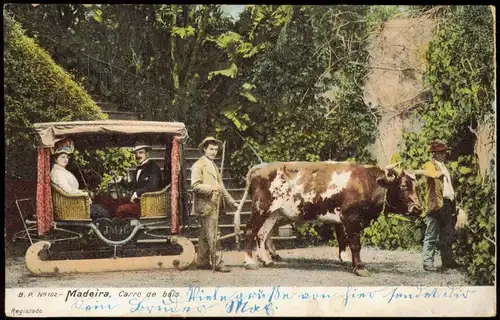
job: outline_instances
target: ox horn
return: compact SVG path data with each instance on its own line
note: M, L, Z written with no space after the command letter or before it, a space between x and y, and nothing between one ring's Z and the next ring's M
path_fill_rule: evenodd
M400 162L397 163L388 165L387 167L386 165L386 169L388 172L392 172L394 168L398 166L398 165L402 163Z
M424 170L418 169L420 170L414 170L413 173L415 176L424 176L425 174L425 170Z
M391 182L395 179L397 174L394 170L394 168L400 164L402 162L398 162L398 163L388 165L385 169L386 169L386 178L387 182Z
M416 180L417 180L417 176L419 176L414 172L416 171L404 171L406 175L408 175L411 179Z
M386 172L388 176L391 175L397 175L397 173L393 170L400 164L402 163L400 162L386 166Z

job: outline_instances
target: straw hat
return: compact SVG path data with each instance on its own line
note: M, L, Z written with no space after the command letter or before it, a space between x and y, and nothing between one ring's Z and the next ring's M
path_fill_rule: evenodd
M51 150L52 155L57 155L62 153L71 154L74 152L74 142L70 139L66 138L56 143L54 147Z
M222 142L219 140L218 140L211 136L208 136L198 145L199 149L203 149L208 142L213 142L219 145L220 148L222 146Z
M445 143L443 141L439 140L436 140L431 142L429 148L429 152L437 152L451 150L451 148L447 147Z
M133 148L132 152L138 151L138 150L146 148L147 149L151 149L151 146L146 144L142 141L137 141L139 142L136 142Z

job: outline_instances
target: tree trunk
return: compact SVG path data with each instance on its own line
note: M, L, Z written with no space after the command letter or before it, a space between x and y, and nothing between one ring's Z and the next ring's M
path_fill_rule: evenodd
M173 67L171 73L172 79L174 86L174 88L176 92L174 96L174 105L175 103L176 97L178 93L179 87L179 71L178 62L175 56L176 46L176 39L172 32L170 35L171 42L170 47L170 59L171 57ZM176 26L177 20L177 5L172 5L172 9L174 13L172 20L172 28Z
M190 57L190 59L184 76L183 83L183 87L187 87L188 82L191 77L191 72L197 59L199 50L200 50L201 44L205 35L207 23L209 18L210 8L209 6L204 6L202 10L203 10L200 24L196 41Z

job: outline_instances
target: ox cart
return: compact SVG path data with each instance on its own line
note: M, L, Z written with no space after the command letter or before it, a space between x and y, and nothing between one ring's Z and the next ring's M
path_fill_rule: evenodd
M55 122L34 124L37 133L38 167L35 211L33 215L23 217L24 235L31 243L25 255L27 268L35 275L64 273L100 272L120 270L138 270L172 268L181 270L187 268L195 259L195 249L191 241L180 234L181 221L185 221L188 209L183 157L183 144L188 136L184 123L168 122L113 120L96 121ZM75 150L94 150L100 148L130 147L139 139L150 145L163 146L160 150L165 150L162 190L142 194L140 202L141 210L140 218L109 219L104 217L92 219L90 209L92 200L90 196L69 194L50 182L50 154L57 142L67 138L74 141Z

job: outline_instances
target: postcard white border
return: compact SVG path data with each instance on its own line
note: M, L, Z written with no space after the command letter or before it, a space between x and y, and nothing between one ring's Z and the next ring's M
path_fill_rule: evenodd
M470 287L423 287L215 287L157 288L7 288L5 296L5 315L12 317L51 317L70 316L74 317L99 316L184 316L374 316L496 316L496 291L494 286Z

